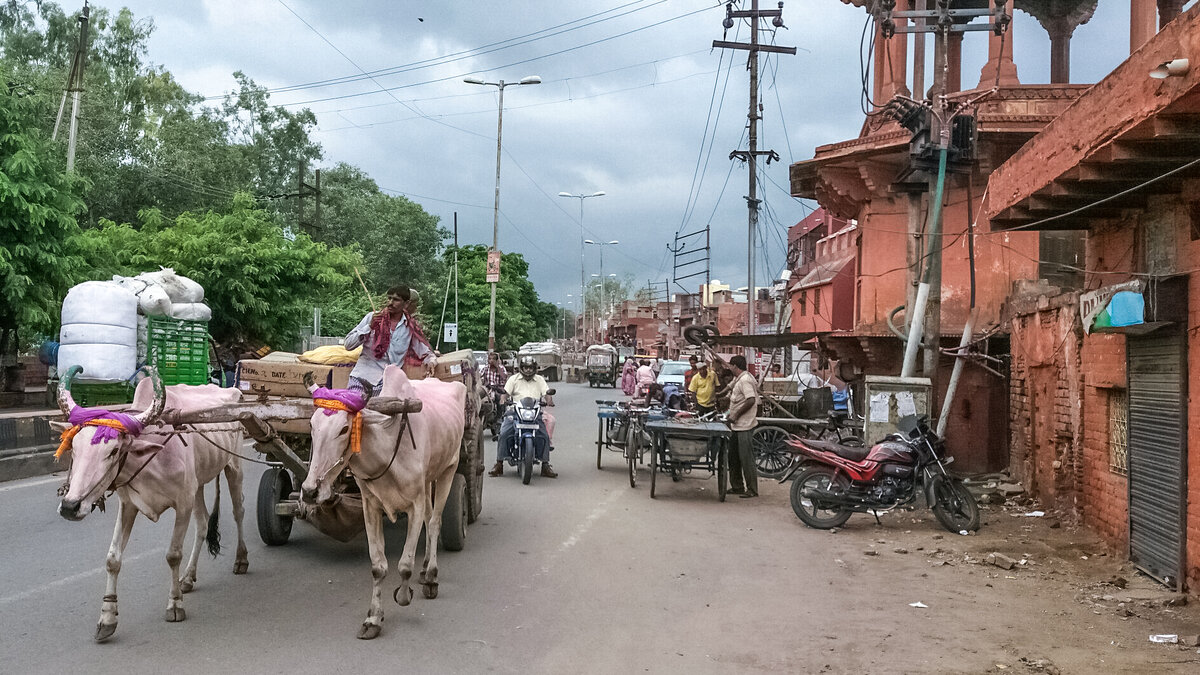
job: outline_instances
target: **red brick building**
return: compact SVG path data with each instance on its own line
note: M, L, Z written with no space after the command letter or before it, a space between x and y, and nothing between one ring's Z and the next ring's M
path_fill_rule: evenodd
M790 330L794 333L844 331L852 330L857 253L857 227L849 221L835 218L822 208L815 211L799 223L789 229L789 259L794 258L793 271L788 283L788 299L792 309Z
M907 71L910 50L924 61L926 38L911 34L876 35L871 99L880 108L896 94L930 100L943 91L952 110L959 106L975 120L971 152L947 178L942 212L941 293L924 334L922 375L933 378L938 411L953 360L939 351L958 344L974 295L977 332L1001 327L1003 305L1017 280L1042 278L1079 259L1082 237L1018 231L999 237L970 234L990 173L1076 100L1089 87L1069 83L1065 66L1071 30L1089 17L1095 2L1017 2L1014 6L1035 16L1052 29L1052 84L1022 85L1012 55L1013 36L1011 27L1004 38L990 34L951 34L945 76L926 83L924 68ZM813 325L831 331L819 337L819 350L842 364L840 375L853 385L865 374L896 375L901 371L904 343L895 332L907 332L905 307L914 306L918 276L931 254L926 250L931 178L933 171L913 159L913 133L875 110L865 120L858 137L818 147L813 158L790 166L791 193L815 200L832 216L857 223L852 235L855 258L830 279L830 302L822 289L821 311L830 315ZM1008 395L1003 377L971 365L965 369L951 413L946 440L962 472L997 470L1008 464L1008 440L1005 433L988 433L1007 426ZM989 57L978 76L963 87L962 50L986 48ZM990 355L1004 354L1008 344L1001 330L981 344ZM974 243L975 287L972 294L968 243ZM953 2L954 8L981 7L982 2ZM908 0L896 0L895 11L912 9ZM833 292L848 282L852 273L853 292ZM843 0L862 7L866 0Z
M1014 294L1010 301L1012 365L1011 412L1012 470L1045 500L1076 511L1110 543L1148 573L1174 588L1200 589L1200 398L1200 369L1188 353L1200 353L1200 6L1178 15L1179 3L1131 2L1131 56L993 172L985 211L995 237L1045 228L1086 232L1082 291L1063 292L1046 284ZM1086 309L1102 304L1119 283L1144 299L1144 322L1120 328L1094 328ZM1173 62L1175 73L1160 79L1149 74L1168 75L1164 65ZM1178 68L1180 58L1190 58L1191 69Z

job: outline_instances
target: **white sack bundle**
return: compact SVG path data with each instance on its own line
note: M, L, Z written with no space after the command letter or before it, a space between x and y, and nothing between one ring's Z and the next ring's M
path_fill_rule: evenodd
M212 311L204 302L196 302L194 303L176 303L172 304L169 316L174 319L209 322L212 317Z
M144 273L136 277L159 285L166 291L172 303L198 303L204 300L204 289L200 284L186 277L178 275L170 268L164 268L157 272Z

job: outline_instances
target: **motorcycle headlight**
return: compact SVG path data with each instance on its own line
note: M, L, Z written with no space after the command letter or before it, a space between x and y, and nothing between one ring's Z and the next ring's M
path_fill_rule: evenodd
M521 420L525 422L531 422L535 420L537 412L537 410L533 408L518 408L518 414Z

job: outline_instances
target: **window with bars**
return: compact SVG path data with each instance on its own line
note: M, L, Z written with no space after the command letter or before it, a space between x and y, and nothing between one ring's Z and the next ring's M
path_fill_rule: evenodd
M1109 389L1108 393L1109 425L1109 461L1111 471L1121 475L1128 475L1128 398L1127 391L1122 389Z
M799 312L801 316L807 316L807 294L806 290L801 290L799 298Z

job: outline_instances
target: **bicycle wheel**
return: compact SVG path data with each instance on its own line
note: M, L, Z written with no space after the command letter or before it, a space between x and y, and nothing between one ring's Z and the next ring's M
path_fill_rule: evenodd
M627 463L629 476L629 480L631 488L636 488L637 484L636 467L639 454L639 440L640 432L636 427L636 425L631 422L627 429L625 452Z

